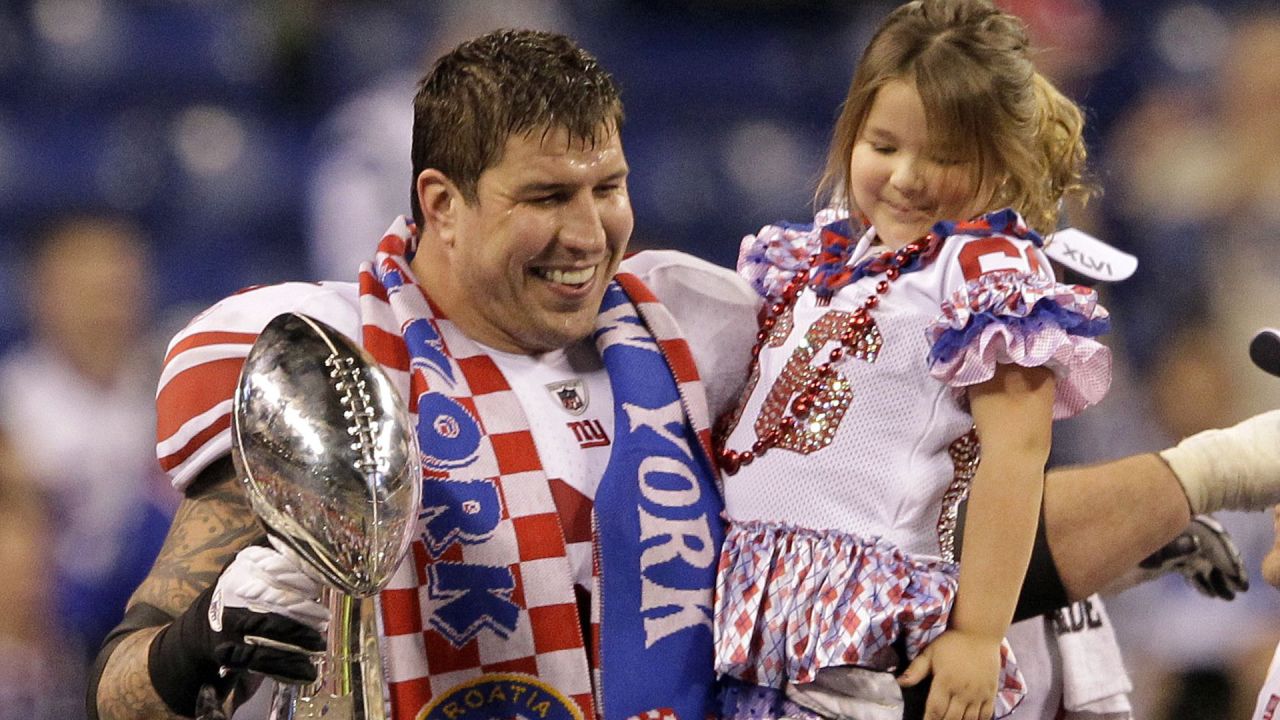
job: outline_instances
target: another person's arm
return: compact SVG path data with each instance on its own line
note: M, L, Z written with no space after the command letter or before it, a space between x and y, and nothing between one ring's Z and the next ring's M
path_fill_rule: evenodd
M1171 540L1190 522L1192 513L1178 478L1158 455L1151 453L1090 466L1064 468L1050 472L1045 480L1044 503L1045 531L1052 557L1069 600L1083 599L1100 590Z
M1096 465L1051 471L1045 482L1044 517L1045 529L1054 564L1070 599L1081 599L1099 590L1179 534L1194 514L1231 510L1260 511L1280 502L1280 409L1250 418L1232 427L1199 433L1162 452L1134 456Z

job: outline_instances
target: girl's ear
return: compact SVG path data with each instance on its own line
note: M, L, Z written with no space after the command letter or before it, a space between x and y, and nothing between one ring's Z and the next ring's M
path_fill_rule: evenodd
M429 168L422 171L416 179L416 190L423 217L424 227L419 230L425 235L429 234L442 239L447 244L451 244L454 239L459 206L466 201L454 183L438 169Z

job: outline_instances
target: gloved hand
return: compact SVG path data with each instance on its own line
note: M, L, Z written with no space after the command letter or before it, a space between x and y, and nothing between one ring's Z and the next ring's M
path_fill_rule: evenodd
M1180 574L1203 595L1229 600L1249 588L1248 575L1239 553L1230 536L1218 522L1208 515L1196 515L1178 536L1140 562L1138 566L1119 578L1104 590L1102 594L1113 594L1171 572Z
M223 697L239 671L249 670L292 682L311 682L317 678L312 656L324 650L329 611L318 600L322 584L302 571L306 564L279 541L271 537L272 547L251 546L241 550L223 571L215 585L199 595L190 607L159 633L151 644L148 664L153 686L161 697L177 714L192 716L200 686L211 683Z
M1248 576L1237 547L1221 524L1209 515L1197 515L1176 538L1139 563L1140 568L1150 571L1179 573L1202 594L1231 601L1236 594L1249 590Z

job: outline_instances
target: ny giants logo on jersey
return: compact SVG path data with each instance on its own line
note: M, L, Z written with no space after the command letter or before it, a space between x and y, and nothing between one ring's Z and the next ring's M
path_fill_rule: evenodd
M581 448L586 449L609 446L611 442L602 422L597 418L566 423L567 427L572 431Z
M455 544L478 545L492 538L502 519L501 499L496 484L487 477L466 478L466 469L476 463L483 434L478 419L457 399L436 391L426 391L417 396L418 436L425 471L419 516L423 529L421 538L432 559L437 561ZM433 561L427 568L427 590L432 602L428 623L459 648L486 627L505 639L514 630L519 618L519 606L511 600L516 581L509 567ZM411 371L422 376L420 387L457 386L452 366L435 326L425 318L408 323L403 334L412 358Z

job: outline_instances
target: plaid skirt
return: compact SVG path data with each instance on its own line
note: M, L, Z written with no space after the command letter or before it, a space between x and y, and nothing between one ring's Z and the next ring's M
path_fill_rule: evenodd
M721 555L715 605L716 670L722 675L750 684L776 689L812 681L820 668L854 665L889 672L910 660L945 630L956 592L958 567L942 560L914 558L888 542L832 530L818 531L778 523L756 522L731 522ZM1025 684L1006 641L1001 647L1001 667L996 704L996 717L1008 715L1025 694Z

